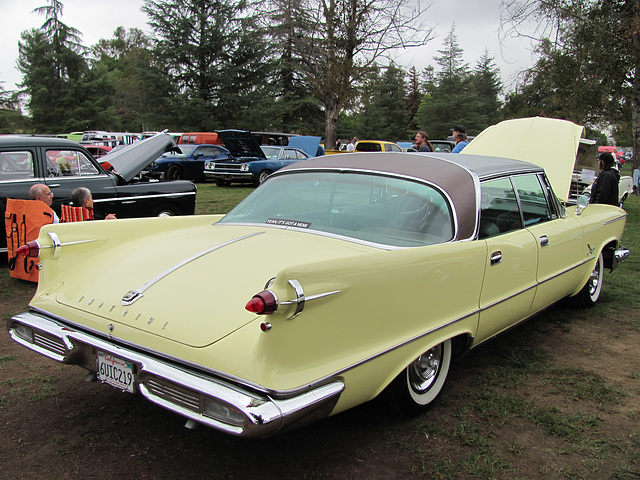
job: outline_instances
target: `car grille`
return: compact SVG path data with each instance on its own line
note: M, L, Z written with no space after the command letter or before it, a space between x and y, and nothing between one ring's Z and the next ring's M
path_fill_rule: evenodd
M152 378L144 382L151 394L187 409L196 412L202 412L201 396L195 392L182 388L158 378Z
M578 180L574 179L571 182L569 196L570 199L575 199L579 196L583 194L584 189L590 184L588 183L582 182Z
M66 354L67 350L65 345L61 338L58 338L45 335L41 332L37 330L34 330L33 341L34 339L34 344L42 348L62 356Z
M224 163L216 162L215 167L215 171L240 171L242 164L243 163Z

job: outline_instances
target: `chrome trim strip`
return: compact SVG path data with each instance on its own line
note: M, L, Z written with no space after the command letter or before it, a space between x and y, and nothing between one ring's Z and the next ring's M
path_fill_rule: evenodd
M263 234L264 232L255 232L217 245L192 256L178 263L157 275L140 287L140 288L128 291L122 298L121 303L124 306L128 306L132 304L144 295L144 292L152 286L160 281L173 272L193 261L221 248L246 239Z
M293 315L292 315L287 319L290 320L298 316L304 309L306 301L314 300L335 294L340 293L340 290L332 291L309 296L306 296L303 288L299 281L292 279L288 283L292 286L296 294L296 299L281 302L280 305L296 305L296 309ZM275 292L271 291L271 292L277 300Z
M55 232L48 232L48 236L49 236L53 244L52 246L53 248L53 253L52 258L55 259L59 258L59 257L61 253L61 249L60 251L61 244L60 240L58 236Z
M625 215L624 215L608 221L604 223L604 225L608 225L614 223L618 221L625 220L628 216L628 214L627 214Z
M196 195L196 192L178 192L176 193L166 193L150 195L137 195L125 197L113 197L102 199L95 199L93 203L104 203L116 201L119 202L135 203L135 201L143 199L164 198L173 198L182 196L187 195Z

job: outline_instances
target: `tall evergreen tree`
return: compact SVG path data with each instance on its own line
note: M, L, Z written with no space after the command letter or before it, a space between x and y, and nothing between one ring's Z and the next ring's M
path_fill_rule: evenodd
M395 141L407 139L407 111L405 107L406 89L405 80L405 72L392 63L386 68L373 87L369 113L364 111L364 117L370 121L375 118L378 124L368 132L371 138L387 139Z
M407 122L407 127L409 131L414 131L418 129L415 117L416 117L421 101L422 95L420 91L420 78L416 68L412 66L408 74L408 89L407 96L405 100L405 104L407 112L408 121Z
M273 73L271 77L271 84L273 91L270 112L274 128L282 131L303 133L317 135L324 131L324 116L320 104L303 80L299 67L302 61L294 44L306 29L304 25L300 25L296 18L295 14L300 8L300 0L273 0L263 9L264 29L269 39L270 50L273 55Z
M171 82L171 78L162 71L151 51L152 41L140 29L126 30L119 26L111 39L101 39L90 49L93 58L91 62L90 87L96 100L88 108L97 128L116 131L177 130L181 128L177 113L179 109L175 107L175 89Z
M469 66L462 59L463 50L459 46L455 32L455 24L445 39L439 56L434 57L440 68L435 77L436 87L428 86L434 90L422 100L417 117L417 125L429 134L431 138L446 138L450 133L450 128L455 124L464 124L468 130L475 128L477 123L476 100L472 95Z
M480 124L476 127L481 130L500 121L500 112L501 106L500 95L502 91L502 85L499 68L494 63L487 50L484 53L478 60L471 76L472 89L479 102L478 111Z
M46 18L41 28L23 32L19 44L18 68L23 74L21 95L27 98L26 104L32 116L33 128L39 132L64 132L79 128L82 121L78 116L78 108L83 100L83 78L87 71L87 64L82 54L83 48L79 42L80 32L64 24L61 20L63 5L59 0L50 0L50 5L36 8L34 12L44 14Z
M18 133L22 132L25 125L24 119L21 113L18 100L14 92L6 91L3 86L4 82L0 82L0 134Z
M173 80L184 101L183 125L194 128L209 129L235 125L248 124L247 115L256 114L255 105L265 101L266 94L259 89L266 83L270 73L263 60L269 56L254 19L255 11L248 9L245 0L146 0L143 8L155 33L155 54Z

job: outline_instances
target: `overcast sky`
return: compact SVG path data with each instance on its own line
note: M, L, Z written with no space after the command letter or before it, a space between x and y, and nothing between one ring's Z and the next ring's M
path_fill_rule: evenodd
M426 47L408 49L397 58L397 63L407 69L414 65L419 71L431 64L438 70L433 58L443 46L443 42L454 24L459 45L463 50L464 61L473 67L486 50L500 69L506 90L512 89L515 75L533 64L531 46L527 40L512 38L500 41L499 35L500 19L499 0L459 0L452 2L445 0L432 0L432 4L426 12L425 23L434 29L436 36ZM120 25L127 29L136 27L150 34L146 16L140 10L144 0L62 0L64 6L62 20L65 24L82 32L82 44L89 47L102 38L112 38L114 30ZM0 33L0 83L5 90L15 90L15 84L21 81L21 75L16 68L20 36L23 31L33 28L39 28L44 22L44 17L31 12L37 7L47 4L46 0L0 0L0 7L4 20Z

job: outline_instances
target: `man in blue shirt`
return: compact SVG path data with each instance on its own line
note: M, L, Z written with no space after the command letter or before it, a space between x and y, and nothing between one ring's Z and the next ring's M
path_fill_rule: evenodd
M468 143L466 130L464 126L460 125L456 125L452 130L452 135L454 140L456 144L451 153L458 153L464 149Z

